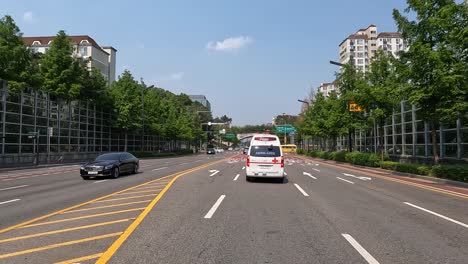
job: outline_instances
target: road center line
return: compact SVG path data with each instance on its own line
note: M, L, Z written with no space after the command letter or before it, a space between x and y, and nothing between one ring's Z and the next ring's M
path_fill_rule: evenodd
M237 174L233 180L233 181L237 181L238 177L239 179L240 174Z
M209 219L211 218L226 196L227 195L221 195L212 207L204 217L205 219Z
M462 226L466 228L468 228L468 225L459 221L455 220L440 214L434 212L416 205L406 202L403 203L413 207L426 212L434 215L446 220Z
M343 237L355 248L366 261L370 264L379 264L379 262L365 249L350 235L348 234L342 234Z
M304 196L308 197L309 196L298 184L294 184L294 185Z
M5 202L0 202L0 205L14 202L22 200L20 199L12 199L14 200L3 201Z
M20 188L30 186L28 185L21 185L19 186L10 187L6 188L0 189L0 191L8 190Z
M349 183L354 184L354 182L347 180L339 177L335 177L338 179Z
M166 169L169 167L160 167L162 168L157 168L152 170L152 171L163 170L161 169Z

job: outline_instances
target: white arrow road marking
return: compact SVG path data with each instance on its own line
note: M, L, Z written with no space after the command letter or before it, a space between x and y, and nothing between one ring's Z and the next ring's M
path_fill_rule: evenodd
M319 172L321 171L315 168L312 168L312 170Z
M317 178L313 176L309 173L305 172L303 172L303 176L304 175L308 176L314 179L318 179Z
M220 172L217 170L211 170L208 172L212 172L212 174L208 175L211 177L217 174L218 173Z
M370 180L372 179L368 177L356 176L351 174L345 173L343 173L344 176L353 177L361 180L368 181L366 180Z

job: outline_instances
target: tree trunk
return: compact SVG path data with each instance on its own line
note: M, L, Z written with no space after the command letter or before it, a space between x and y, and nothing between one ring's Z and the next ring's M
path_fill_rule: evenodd
M125 131L125 140L124 151L127 152L127 141L128 143L127 138L127 134Z
M436 131L437 129L436 122L432 120L430 121L431 127L431 134L432 142L433 160L435 165L438 165L440 160L438 152L437 135Z

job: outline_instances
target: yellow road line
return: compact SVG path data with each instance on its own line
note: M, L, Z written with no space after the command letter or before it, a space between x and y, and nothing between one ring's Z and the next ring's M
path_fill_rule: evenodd
M16 256L41 251L52 249L65 246L96 240L112 237L121 235L123 233L121 232L116 232L118 233L113 233L109 234L86 238L85 239L75 240L65 242L56 244L53 244L41 247L29 249L27 250L19 251L6 254L0 255L0 259L2 259Z
M104 253L96 253L98 254L90 255L86 256L77 258L64 261L53 263L56 264L71 264L81 262L79 261L84 261L88 260L95 259L101 256Z
M125 203L111 205L103 206L88 208L75 210L69 211L62 213L63 214L73 213L78 212L94 210L108 208L121 206L135 204L149 202L152 200L144 200L142 201L141 201Z
M165 179L174 176L174 174L172 175L168 175L148 182L138 185L119 191L110 194L76 205L53 212L49 214L38 217L6 228L0 230L0 234L11 230L17 228L39 221L64 212L67 211L77 208L105 199L114 195L120 193L138 188L139 187Z
M39 233L30 235L20 236L2 240L0 240L0 243L8 242L25 239L31 238L48 235L56 234L61 233L78 230L96 227L114 224L126 222L127 222L133 219L131 218L126 218L128 219L124 219L106 222L96 224L81 226L71 228L56 230L48 232Z
M110 259L120 247L128 238L140 224L154 207L158 202L164 195L171 186L178 178L182 176L199 170L216 164L228 159L224 159L218 161L206 164L178 174L174 177L158 195L132 223L124 232L106 251L96 262L96 264L102 264L107 263Z
M95 202L95 203L99 203L113 201L123 200L136 198L147 197L157 195L155 194L148 194L150 195L146 194L148 195L143 195L128 197L118 198L112 199L108 199L100 201Z
M120 196L124 195L135 194L146 193L153 192L157 192L162 190L162 188L158 188L160 189L145 190L133 192L127 192L118 194L115 196Z
M395 182L420 188L432 191L461 198L466 199L468 199L468 196L456 194L436 187L433 187L408 181L397 179L390 176L377 175L372 173L352 168L348 168L347 166L342 166L326 163L328 162L321 162L328 166L343 169L343 168L352 171L359 172L359 173L374 177L381 179ZM298 157L301 159L306 160L305 158Z
M132 209L122 210L120 211L110 212L98 214L89 215L71 218L64 219L38 223L20 227L18 228L25 228L37 226L52 224L71 221L82 219L97 217L110 215L128 212L136 211L140 211L146 209L144 208L134 208Z
M135 189L135 191L139 190L150 189L156 187L161 187L166 185L168 183L165 183L157 186L155 185L150 185L143 187L141 187L137 189Z

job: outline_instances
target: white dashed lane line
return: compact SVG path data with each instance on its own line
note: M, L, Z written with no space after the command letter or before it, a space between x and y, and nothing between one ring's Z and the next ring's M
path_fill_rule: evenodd
M6 204L18 201L22 200L20 199L12 199L14 200L3 201L5 202L0 202L0 205Z
M439 217L443 219L454 223L464 227L467 228L468 228L468 225L459 221L453 219L437 213L419 206L406 202L403 203L407 205L408 205L423 211Z
M15 189L21 188L29 186L30 185L22 185L18 186L11 187L0 189L0 191L10 190Z
M342 234L342 235L358 252L369 264L379 264L379 262L364 248L350 235L348 234Z
M226 196L227 195L221 195L212 207L204 217L206 219L210 219L216 211Z
M339 177L335 177L338 179L342 181L348 182L349 183L354 184L354 182L341 178Z
M237 181L238 177L239 179L240 174L237 174L233 180L233 181Z
M304 196L308 197L309 196L298 184L294 184L294 185Z

